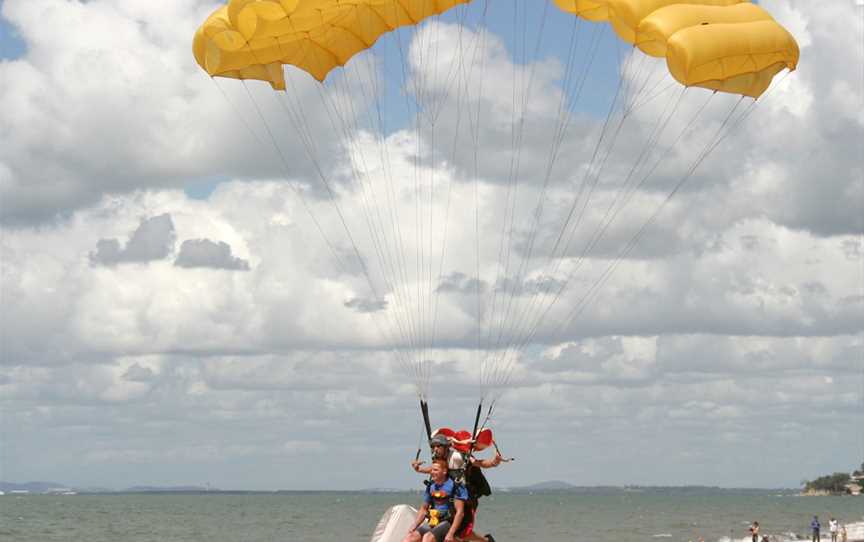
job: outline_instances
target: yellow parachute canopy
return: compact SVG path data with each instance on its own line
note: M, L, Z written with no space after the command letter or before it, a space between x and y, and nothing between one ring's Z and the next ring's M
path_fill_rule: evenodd
M382 34L403 26L416 24L431 16L438 15L469 0L249 0L231 0L211 15L197 31L192 50L199 65L212 76L268 81L275 89L285 89L282 64L292 64L323 82L331 70L346 63L354 55L372 46ZM745 0L554 0L560 9L591 21L608 22L621 39L636 46L648 55L666 58L669 72L681 84L754 97L760 96L769 86L773 77L784 68L795 70L799 57L799 48L793 37L763 9Z

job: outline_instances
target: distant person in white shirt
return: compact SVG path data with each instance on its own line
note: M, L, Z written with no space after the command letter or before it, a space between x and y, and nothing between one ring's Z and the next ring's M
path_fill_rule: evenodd
M754 521L751 525L749 530L751 534L752 542L759 542L759 525L758 521Z
M837 542L838 539L839 529L838 521L832 517L829 522L829 529L831 536L831 542Z

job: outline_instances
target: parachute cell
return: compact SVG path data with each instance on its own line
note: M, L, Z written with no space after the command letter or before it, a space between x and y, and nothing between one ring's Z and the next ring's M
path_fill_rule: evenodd
M726 7L745 2L749 0L689 0L684 2L672 0L608 0L609 8L609 21L615 31L622 40L632 44L636 42L636 35L639 23L656 11L663 8L673 6L679 9L694 5L702 6Z
M731 24L753 22L763 20L774 20L765 10L754 4L748 3L742 3L726 7L702 5L673 5L658 9L640 21L635 33L635 44L646 54L657 57L666 57L667 42L675 33L686 28L711 24Z
M275 89L284 89L283 76L273 77L265 66L291 64L309 73L322 82L335 67L343 65L356 54L372 46L381 35L403 26L414 25L431 16L438 15L469 0L356 0L349 3L338 0L283 0L279 2L264 0L232 0L211 15L197 32L193 44L193 52L198 63L209 75L245 79L259 79L270 82ZM247 70L252 66L259 66L253 70Z
M785 68L794 69L798 60L798 47L791 35L773 20L733 24L702 25L686 28L674 34L668 42L667 63L671 74L684 85L695 86L757 98L768 88L774 75Z

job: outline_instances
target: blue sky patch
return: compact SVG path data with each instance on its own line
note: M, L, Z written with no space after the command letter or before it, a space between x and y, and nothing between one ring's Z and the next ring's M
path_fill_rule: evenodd
M19 34L17 29L3 17L0 17L0 59L7 59L7 60L19 58L24 55L27 49L26 44Z

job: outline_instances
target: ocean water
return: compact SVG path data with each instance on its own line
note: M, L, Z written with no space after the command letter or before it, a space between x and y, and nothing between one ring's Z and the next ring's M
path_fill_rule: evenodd
M0 540L30 542L72 541L91 542L241 541L366 542L384 510L398 503L416 504L421 496L416 493L380 493L302 492L265 494L132 494L53 496L33 495L0 497ZM491 531L499 542L518 541L556 542L573 541L610 542L642 541L647 542L697 541L701 536L708 542L746 539L749 522L759 520L764 534L774 535L777 541L794 540L796 535L806 535L811 515L818 514L827 532L827 520L832 516L849 523L864 521L864 497L801 497L766 494L700 494L687 491L603 494L549 493L498 493L481 501L477 529L482 533Z

